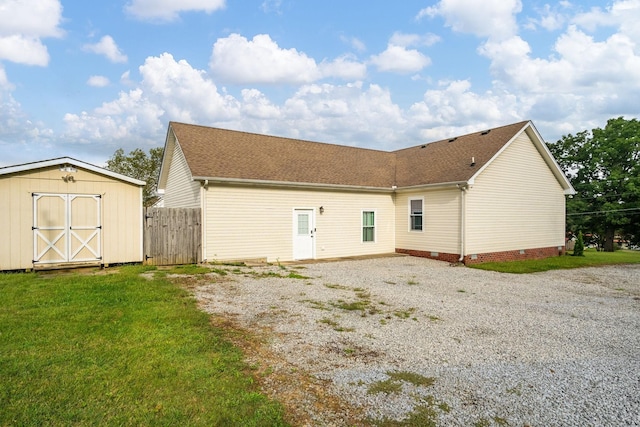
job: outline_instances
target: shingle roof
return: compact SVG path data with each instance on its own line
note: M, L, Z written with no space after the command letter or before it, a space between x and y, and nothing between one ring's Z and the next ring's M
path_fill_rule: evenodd
M394 153L359 148L292 139L171 122L170 125L184 154L193 176L209 178L230 178L281 182L308 183L389 188L394 181L395 157Z
M524 121L509 125L442 140L395 151L397 160L396 185L400 187L455 182L466 182L488 162L493 158L496 153L530 122ZM475 165L471 165L473 159Z
M390 152L314 142L173 122L169 124L184 154L192 176L211 179L215 178L280 182L326 184L390 189L394 185L400 188L421 185L467 181L529 122L525 121L510 125L475 133ZM476 165L470 166L473 157Z

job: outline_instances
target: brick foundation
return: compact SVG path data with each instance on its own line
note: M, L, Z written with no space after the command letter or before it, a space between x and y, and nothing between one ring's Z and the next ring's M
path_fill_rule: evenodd
M459 254L455 254L439 252L424 251L407 249L396 248L396 253L407 254L413 256L427 258L454 263L458 262L460 256Z
M495 252L472 255L466 255L463 261L465 265L489 262L497 262L521 260L534 259L540 259L557 256L565 255L565 247L552 246L554 247L534 248L522 250L518 250ZM456 254L396 248L396 252L419 257L423 257L453 263L458 262L460 255Z

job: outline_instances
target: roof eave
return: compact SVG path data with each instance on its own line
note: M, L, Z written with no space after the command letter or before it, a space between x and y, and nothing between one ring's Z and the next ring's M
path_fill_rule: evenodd
M394 191L399 192L406 192L418 190L423 189L440 189L457 188L474 185L472 180L467 180L465 181L456 181L440 183L421 184L417 185L409 186L399 187Z
M217 177L193 176L193 181L199 181L211 184L231 184L238 185L263 186L297 188L302 188L331 190L354 191L361 191L387 193L391 193L396 190L392 187L385 187L363 186L354 185L334 184L284 181L261 180L255 179L229 178Z
M0 175L5 175L27 171L65 164L69 164L78 167L100 174L107 176L136 185L141 186L146 185L146 182L117 173L79 160L68 157L63 157L41 161L0 168Z

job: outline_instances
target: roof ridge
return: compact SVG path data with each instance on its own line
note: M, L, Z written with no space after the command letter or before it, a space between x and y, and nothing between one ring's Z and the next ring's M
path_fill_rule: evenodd
M336 147L360 150L364 150L383 153L393 153L393 151L384 150L365 147L355 146L320 141L316 141L276 135L253 132L241 130L230 129L213 126L208 126L195 124L191 124L182 122L170 121L169 125L175 124L187 126L198 127L206 129L211 129L226 132L240 133L260 137L264 137L310 144L319 144Z
M414 149L418 147L446 141L449 142L478 134L487 134L492 131L496 131L508 127L515 127L520 124L523 128L526 123L531 123L531 120L525 120L519 122L503 125L491 128L483 128L475 131L460 135L449 136L449 137L422 143L418 144L392 151L393 153L397 153L402 151Z

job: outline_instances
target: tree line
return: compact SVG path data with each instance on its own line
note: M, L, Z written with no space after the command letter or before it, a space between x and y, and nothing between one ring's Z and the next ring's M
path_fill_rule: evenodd
M590 235L593 242L606 251L613 251L616 236L635 244L640 242L640 120L620 117L608 120L605 127L563 136L558 142L546 144L576 191L567 201L567 230L576 234Z

